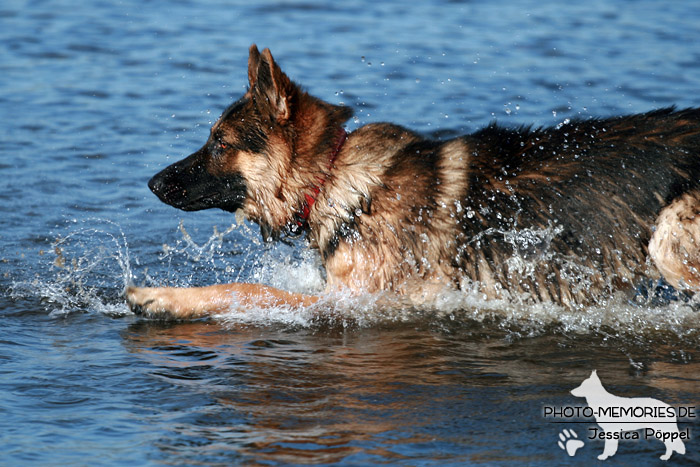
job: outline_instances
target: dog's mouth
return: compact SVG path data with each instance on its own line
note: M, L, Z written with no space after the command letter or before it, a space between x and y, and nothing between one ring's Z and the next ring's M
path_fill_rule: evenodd
M182 170L182 166L174 164L154 176L148 183L150 189L163 202L176 208L186 211L195 211L213 208L219 208L232 213L241 208L246 197L246 187L243 177L239 174L235 173L225 177L214 176L203 170Z
M214 192L192 200L176 201L166 203L177 208L186 211L195 211L213 208L219 208L229 212L233 212L242 207L244 196L236 196L232 197L228 195L218 192Z

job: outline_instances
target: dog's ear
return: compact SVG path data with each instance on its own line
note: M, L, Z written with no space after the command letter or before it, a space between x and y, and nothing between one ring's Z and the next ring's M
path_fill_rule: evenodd
M252 90L257 80L258 69L260 61L260 54L256 45L257 44L252 44L249 49L248 69L248 73L249 85Z
M290 119L292 110L292 98L294 91L294 85L275 62L268 48L264 49L262 53L258 53L257 47L252 46L250 51L248 72L251 92L257 98L261 108L267 111L279 123L284 124Z

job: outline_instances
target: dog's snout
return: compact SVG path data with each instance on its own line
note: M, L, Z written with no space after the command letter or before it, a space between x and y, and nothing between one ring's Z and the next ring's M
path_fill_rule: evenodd
M179 209L190 211L213 208L220 208L232 212L240 208L245 197L246 189L245 183L241 175L235 172L223 177L211 174L207 169L206 163L202 161L204 153L200 150L187 158L163 169L149 180L148 185L151 191L163 202Z

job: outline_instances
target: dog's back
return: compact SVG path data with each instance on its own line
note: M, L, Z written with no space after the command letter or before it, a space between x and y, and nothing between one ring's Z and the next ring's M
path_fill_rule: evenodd
M629 289L642 278L659 274L646 262L653 225L660 211L677 196L696 187L700 178L700 111L667 109L645 114L601 120L582 120L543 130L505 129L493 125L474 134L443 142L426 140L404 128L389 124L370 124L353 132L337 160L331 181L324 187L309 222L312 245L319 248L329 273L329 282L371 291L425 289L425 284L457 285L476 284L489 298L515 297L533 301L551 301L568 305L596 303L618 289ZM347 268L347 258L362 255L351 262L353 268Z
M465 206L473 214L462 217L457 260L458 267L468 277L486 286L488 294L496 297L502 289L537 300L585 304L594 302L619 288L629 288L641 277L654 274L645 260L654 222L662 208L683 193L697 188L700 178L700 109L677 111L666 109L645 114L602 120L575 121L547 130L508 130L490 126L466 139L470 148L469 186Z

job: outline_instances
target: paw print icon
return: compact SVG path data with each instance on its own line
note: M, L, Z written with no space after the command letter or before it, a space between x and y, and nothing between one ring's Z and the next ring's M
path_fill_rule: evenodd
M557 444L562 450L566 451L568 455L572 457L576 454L577 450L584 446L584 442L578 438L578 436L574 430L564 429L559 434L559 440Z

